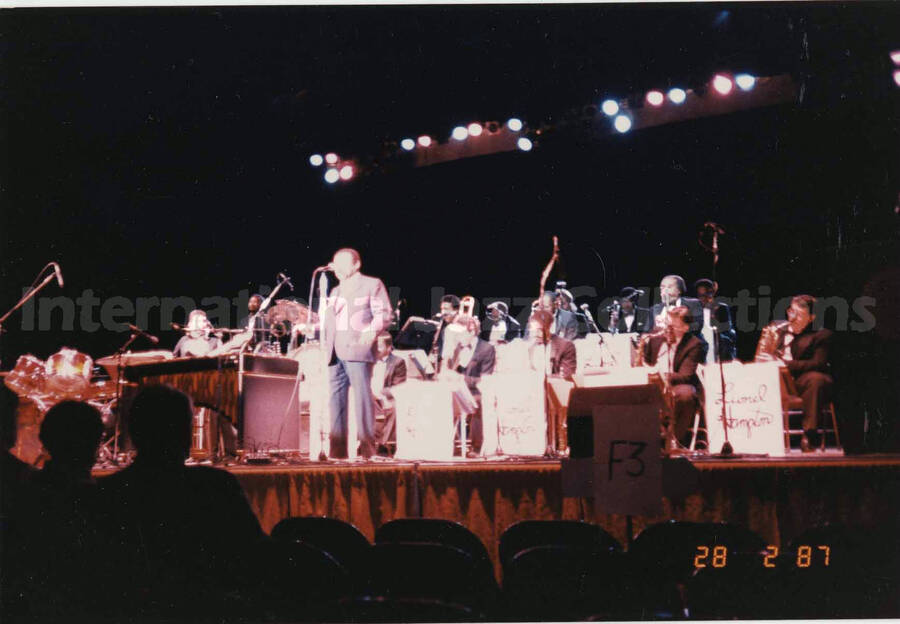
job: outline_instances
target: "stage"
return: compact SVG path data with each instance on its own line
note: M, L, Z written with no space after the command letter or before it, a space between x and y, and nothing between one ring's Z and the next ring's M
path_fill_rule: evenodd
M485 543L499 573L497 551L500 534L515 522L528 519L575 519L598 523L624 544L626 540L626 516L595 512L592 499L569 498L562 496L560 460L512 459L502 460L462 460L451 462L315 462L295 465L231 466L225 468L239 479L263 527L268 532L283 518L294 516L328 516L350 522L372 541L377 527L393 519L407 517L443 518L457 521L469 528ZM865 529L900 525L900 454L849 456L816 454L810 457L798 454L792 457L724 460L709 459L665 461L663 513L655 517L633 517L633 531L636 536L645 526L668 519L731 522L755 531L771 544L782 546L809 527L833 522Z

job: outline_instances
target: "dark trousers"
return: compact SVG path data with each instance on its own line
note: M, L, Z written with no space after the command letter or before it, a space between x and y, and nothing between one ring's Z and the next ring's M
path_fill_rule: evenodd
M795 378L795 382L803 402L803 418L802 427L806 432L818 428L821 412L829 400L833 383L833 379L830 375L816 371L811 371L802 374Z
M686 433L692 426L698 403L698 394L696 389L693 385L687 384L678 384L671 387L673 399L674 424L672 424L674 434L677 440L683 441Z
M357 421L357 433L359 441L359 455L366 458L370 457L375 453L374 404L370 386L373 365L371 362L347 361L336 359L336 363L328 367L330 396L329 409L332 417L330 440L331 444L329 456L333 458L348 458L348 442L347 438L348 424L348 403L349 387L354 386L354 405Z
M392 408L383 409L376 404L375 410L376 414L376 434L377 443L381 446L387 446L389 442L396 442L396 410ZM379 415L383 416L382 420L377 419Z

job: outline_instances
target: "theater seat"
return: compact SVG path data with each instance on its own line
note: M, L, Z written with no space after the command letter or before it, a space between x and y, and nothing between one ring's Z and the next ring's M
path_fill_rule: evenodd
M592 552L622 552L621 544L600 526L579 521L559 520L525 520L509 526L500 537L499 548L500 561L505 573L506 567L515 555L524 550L536 546L567 546Z
M540 620L578 620L601 614L615 619L621 612L623 595L628 593L624 584L624 555L616 550L599 551L564 545L542 545L525 549L513 556L504 572L503 592L505 609L509 617L519 621Z
M485 613L492 611L496 597L496 586L492 579L486 580L479 572L478 568L470 555L457 548L440 544L418 543L376 543L367 552L365 568L366 576L364 595L381 596L387 599L429 599L462 605L476 612Z
M322 517L290 517L282 520L271 530L271 538L278 542L299 542L312 545L328 553L349 572L357 588L360 588L357 582L361 582L361 574L366 552L371 546L367 538L353 525L337 519Z
M443 519L421 518L405 518L389 521L377 529L375 536L375 543L421 542L441 544L457 548L470 555L482 574L494 580L493 566L485 546L475 534L459 523Z

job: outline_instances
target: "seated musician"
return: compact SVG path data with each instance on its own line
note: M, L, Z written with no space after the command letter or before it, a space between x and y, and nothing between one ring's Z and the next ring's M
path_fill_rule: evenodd
M703 315L701 329L701 335L710 347L705 360L707 364L716 363L716 353L722 362L734 360L735 355L735 343L736 335L732 325L730 310L727 304L716 300L716 296L718 287L717 283L706 278L695 281L694 288L701 305ZM715 332L718 336L718 343L714 345L713 336ZM718 352L714 347L718 346ZM712 331L715 326L716 332Z
M607 309L601 319L601 329L613 333L642 333L649 330L647 327L649 315L649 309L637 306L637 301L642 292L630 286L621 289L618 301L620 307L615 311L615 303Z
M570 380L574 377L577 366L577 358L575 346L571 341L553 334L551 330L554 320L552 313L542 309L537 309L532 314L528 322L528 356L532 370L541 371L554 376L559 376Z
M508 314L508 307L503 301L495 301L487 306L487 316L485 320L481 334L481 339L495 345L510 342L515 339L521 337L522 329L520 324Z
M433 348L438 356L434 366L439 368L441 363L449 357L448 351L449 347L445 347L445 337L448 326L453 323L458 316L461 302L459 296L448 294L441 297L439 313L435 315L435 320L440 320L440 325L434 338Z
M810 453L818 445L817 430L822 409L830 399L833 379L829 373L829 350L833 332L826 329L814 329L813 324L816 317L814 313L815 298L809 295L798 295L793 298L787 314L789 324L786 331L781 332L776 349L776 354L784 363L794 379L803 402L803 421L802 426L804 433L801 439L801 450Z
M646 362L657 369L662 377L672 403L673 421L666 424L666 451L677 452L681 449L678 443L684 443L698 405L702 404L702 388L696 372L697 366L704 361L708 347L704 340L690 332L690 326L693 319L688 308L684 306L677 306L668 312L669 321L664 332L650 338L644 345L644 358Z
M686 286L684 279L677 275L667 275L660 281L660 293L661 303L657 303L652 307L650 325L647 331L651 331L653 328L662 329L666 322L666 316L663 312L679 306L684 306L688 308L691 314L691 332L699 333L701 328L700 324L703 318L701 306L698 300L685 296Z
M576 308L574 301L574 296L566 287L566 281L558 281L556 290L557 296L557 305L560 311L569 313L574 316L576 331L575 336L563 335L566 339L583 338L589 333L590 328L586 316ZM559 335L563 332L557 332Z
M389 455L388 444L396 441L396 408L391 388L406 381L407 374L406 363L404 359L393 354L393 341L390 333L383 331L376 337L376 358L373 368L371 384L375 407L377 450L378 454L384 456Z
M203 310L196 309L191 311L185 329L185 334L176 344L173 350L174 357L205 357L211 351L221 346L222 342L217 336L211 336L212 325Z
M483 441L482 419L480 402L481 394L477 385L483 375L488 375L494 372L496 353L494 346L479 338L480 323L476 317L457 315L451 327L455 338L452 342L452 353L447 360L446 371L455 371L463 376L466 384L474 398L479 402L479 407L471 417L470 429L471 433L472 448L467 455L474 457L480 453Z

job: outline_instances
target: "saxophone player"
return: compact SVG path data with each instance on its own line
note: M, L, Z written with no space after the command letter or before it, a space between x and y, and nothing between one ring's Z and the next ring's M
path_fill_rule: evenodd
M654 305L652 309L650 323L658 329L663 329L668 317L667 312L676 307L682 306L687 307L691 314L690 331L694 333L699 333L703 316L701 305L698 300L685 296L686 290L685 280L679 275L668 275L663 277L660 283L660 296L661 302ZM648 332L653 328L649 327Z
M803 402L803 419L802 426L804 433L801 438L801 451L812 452L819 443L817 432L822 409L830 399L833 383L833 379L829 373L829 354L832 332L826 329L814 329L813 325L816 318L814 311L816 299L809 295L802 294L793 297L787 313L787 326L779 333L774 354L784 363L794 380Z
M702 404L702 387L696 372L697 366L705 361L708 346L702 339L691 333L690 326L693 320L690 310L685 306L678 306L668 312L668 320L665 331L650 337L644 344L644 358L647 363L657 368L664 379L667 391L671 396L674 422L668 423L667 429L666 450L670 452L678 452L692 421L698 405Z

